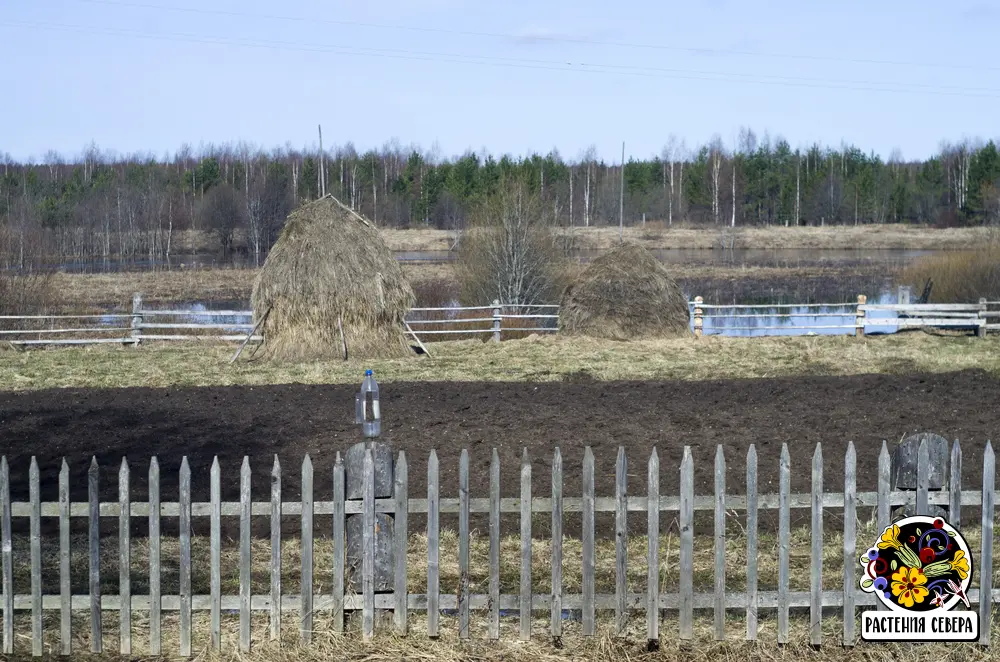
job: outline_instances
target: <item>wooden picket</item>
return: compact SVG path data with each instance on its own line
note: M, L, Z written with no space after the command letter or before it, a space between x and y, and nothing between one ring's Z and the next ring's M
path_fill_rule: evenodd
M529 641L531 633L532 585L531 570L532 549L531 504L531 481L532 477L530 460L527 448L523 451L521 466L520 520L521 562L519 606L520 616L520 627L519 638L523 641Z
M615 497L616 501L615 520L615 606L616 628L619 635L624 631L628 615L627 588L627 462L624 447L619 447L616 463L616 482Z
M845 457L844 507L843 516L844 523L843 544L843 606L842 610L843 630L843 645L849 647L855 644L855 636L856 538L857 519L856 512L856 452L853 442L849 442Z
M500 633L500 623L499 619L500 605L500 581L499 576L500 564L500 464L497 449L493 448L490 466L489 528L489 591L488 610L489 626L488 635L490 639L495 640L499 639Z
M158 460L155 456L151 458L148 476L149 526L149 543L150 547L149 568L150 608L150 654L158 657L161 653L162 640L161 625L161 610L162 606L161 589L161 547L160 524L161 515L160 492L160 476ZM69 646L69 574L68 523L67 532L65 569L66 583L65 589L64 634L65 645L63 651L64 656L71 654ZM68 515L68 468L64 462L64 469L67 475L66 495Z
M269 617L270 623L269 632L271 641L278 640L280 633L281 572L281 523L282 507L281 484L281 467L279 459L276 454L272 467L271 476L270 507L271 521L270 606ZM343 524L342 501L343 492L341 479L341 503L340 519L338 520L336 508L338 478L337 467L342 463L338 452L334 472L334 546L337 550L338 521L340 525L340 541L342 547L343 541L342 528ZM343 567L341 562L338 573L337 556L335 553L334 558L334 623L336 629L337 603L336 605L338 581L341 596L343 592Z
M180 600L179 631L180 656L190 657L192 653L192 623L191 550L191 523L192 511L191 470L186 455L182 460L179 475L179 596Z
M313 593L313 518L314 500L313 482L314 474L310 456L306 455L302 463L301 474L301 549L300 636L302 643L310 643L312 635L314 594Z
M583 635L592 637L595 633L595 481L595 470L593 453L588 445L584 452L583 468L582 527L582 598L583 602L582 615Z
M217 456L213 461L210 471L210 555L211 645L214 650L221 650L221 470ZM305 538L305 530L302 537Z
M726 538L725 481L726 466L722 446L718 444L715 459L715 517L714 521L715 549L715 566L714 570L715 582L714 609L714 634L716 641L725 640L726 595L725 582Z
M41 542L40 531L41 521L40 478L39 469L36 458L32 455L29 473L30 509L30 550L31 596L32 656L38 656L42 655L42 597L41 574ZM121 627L122 631L129 630L129 635L123 635L123 641L131 634L130 622L125 620L129 627ZM126 617L128 607L123 604L121 612L122 618ZM127 494L127 473L125 473L126 482L124 490Z
M395 467L394 498L394 512L395 516L394 529L394 591L395 595L394 620L397 634L405 635L408 628L407 555L409 538L408 533L408 465L405 453L400 450ZM343 563L343 559L338 557L337 562Z
M69 470L68 463L63 459L59 477L60 577L60 654L66 656L71 654L71 636L72 632L71 615L71 590L70 513ZM160 634L159 611L159 548L158 467L155 456L151 462L149 488L150 510L150 593L151 601L150 624L150 650L153 655L159 654Z
M810 584L810 641L813 646L820 646L822 639L821 621L822 603L823 533L823 508L822 504L823 488L823 463L821 445L817 444L812 463L812 506Z
M131 568L130 513L130 474L127 460L123 459L119 474L119 501L121 509L119 516L119 596L120 600L119 623L120 655L125 656L131 655L131 634L132 630L131 607L131 589L130 572ZM41 638L39 632L39 651L41 647ZM39 612L41 599L39 589Z
M440 610L439 605L439 555L440 551L439 530L439 466L436 452L432 448L428 461L427 491L428 489L427 524L428 566L427 590L428 636L435 639L438 635Z
M790 543L790 494L790 458L787 444L783 444L780 457L779 470L779 522L778 545L779 559L778 582L778 625L777 640L780 645L788 642L789 632L789 565Z
M747 641L759 638L759 610L777 610L777 642L788 643L790 610L808 608L810 644L823 645L824 609L840 609L844 647L856 645L857 611L880 603L857 587L858 507L874 510L880 527L889 522L893 507L909 503L924 514L932 505L945 505L957 526L963 505L981 506L982 545L977 565L979 586L967 592L982 622L979 643L988 647L994 592L992 575L995 502L995 456L990 442L984 447L981 491L961 491L962 450L957 439L951 446L949 489L931 493L928 442L919 444L915 492L892 491L887 444L880 450L877 491L857 491L857 454L853 441L845 448L843 492L824 492L823 448L817 443L812 457L810 494L792 494L790 456L787 443L780 450L777 494L759 494L757 449L752 444L746 454L746 496L726 493L726 457L722 445L715 450L713 495L694 494L694 455L686 446L680 464L680 495L660 494L660 456L653 447L648 460L646 495L629 495L627 455L619 447L615 464L615 497L597 498L593 450L583 450L582 498L563 497L563 459L557 447L552 456L550 496L533 496L532 463L526 448L520 456L519 498L501 498L499 451L491 450L487 499L472 498L469 452L461 452L458 497L441 499L437 453L428 455L427 499L408 498L408 457L401 451L394 461L392 498L375 498L375 455L370 447L364 452L362 500L345 502L345 462L338 452L334 461L332 501L314 501L312 459L303 458L300 502L282 502L280 462L274 457L268 502L252 501L250 457L244 457L239 468L239 501L223 502L219 458L210 465L209 503L191 503L191 468L183 457L176 502L161 501L159 461L150 459L147 503L132 502L129 460L123 457L118 471L117 502L99 503L99 467L94 457L87 472L87 503L70 502L70 466L60 464L57 503L41 502L40 464L32 456L28 470L28 502L12 502L8 458L0 458L0 542L2 546L2 644L5 655L17 655L14 611L30 612L30 637L24 637L33 657L45 651L45 612L58 610L58 654L73 655L72 611L90 611L90 651L102 651L103 611L118 612L119 654L133 657L134 612L149 613L149 653L162 655L163 611L179 611L179 654L192 657L192 610L210 612L208 648L222 649L224 613L238 613L238 650L251 651L254 611L269 614L268 638L280 637L282 611L298 611L299 638L307 645L312 639L316 611L331 613L334 631L347 630L347 613L359 614L361 635L367 640L376 636L379 612L392 610L394 632L407 636L409 611L427 612L429 637L439 637L440 614L455 610L459 637L472 637L472 612L486 613L485 637L500 639L506 611L518 614L517 637L525 642L533 637L533 613L548 611L550 637L560 639L567 610L579 613L585 636L596 634L596 611L614 612L614 631L621 634L634 612L645 612L646 636L651 645L661 641L663 612L678 611L677 638L692 640L695 610L713 610L715 640L727 639L727 616L744 613ZM711 510L714 516L714 586L712 592L694 592L694 512ZM810 579L808 591L792 591L789 584L792 508L811 512ZM280 554L282 514L301 515L301 588L296 596L282 595ZM758 587L759 509L778 510L778 587L762 591ZM532 517L540 512L552 516L551 590L537 595L532 586ZM824 510L843 509L842 585L836 591L823 589ZM408 593L408 514L427 514L427 589L424 595ZM613 594L597 594L595 513L614 513L615 572ZM440 596L440 512L458 513L458 593ZM736 510L746 510L746 590L727 589L727 525ZM210 519L209 596L191 595L191 517ZM563 577L564 513L582 514L582 564L580 594L566 593ZM515 594L501 592L501 513L519 515L519 584ZM489 514L488 592L472 594L470 514ZM88 521L89 596L72 596L70 583L71 525L74 516ZM646 513L646 585L636 592L628 585L628 513ZM162 595L161 518L179 518L179 595ZM383 512L395 516L392 579L387 593L375 592L376 520ZM254 517L270 518L270 586L267 595L254 595L251 525ZM677 593L661 587L661 515L674 511L680 526ZM100 517L117 516L118 595L101 596L100 568L103 557ZM222 520L226 517L239 517L238 596L222 595ZM362 514L361 596L346 595L346 514ZM132 517L149 517L148 595L133 594ZM58 595L43 594L42 518L58 518ZM29 519L28 564L31 591L26 596L15 593L12 519ZM332 525L333 559L314 558L314 517ZM333 590L314 587L314 565L331 562Z
M758 544L757 457L755 445L751 444L748 450L746 463L747 477L747 514L746 518L747 526L747 565L746 640L756 640L758 632L758 553Z
M3 597L3 651L5 655L13 654L14 629L13 625L14 605L13 584L12 527L12 518L9 483L9 468L5 455L0 462L0 497L2 512L2 530L0 544L2 551L3 577L2 581Z
M469 623L470 619L469 596L470 592L469 583L469 546L470 542L469 521L469 456L467 451L463 450L460 456L459 479L459 583L458 594L459 638L469 638Z
M982 534L981 557L979 566L980 588L980 596L991 596L993 585L993 551L994 529L995 499L995 458L991 443L987 440L983 462L982 513L981 530ZM992 608L992 599L979 600L980 638L980 644L989 645L990 641L990 629Z
M652 450L647 469L647 555L648 559L647 574L647 638L651 643L659 641L659 526L659 477L660 465L657 451L655 446Z
M249 652L251 644L251 496L251 471L248 457L244 456L240 477L240 556L239 560L240 628L239 644L241 652Z
M100 512L99 483L99 466L95 457L93 457L88 473L89 519L89 585L90 591L91 653L102 653L102 620L100 582L100 536L99 532Z
M681 640L689 640L693 638L693 518L694 511L693 462L690 446L684 446L680 472L680 509L679 513L680 543L679 568L680 572L680 596L679 635Z
M551 602L550 619L551 623L550 628L551 636L558 641L562 635L562 594L563 590L562 575L563 510L562 491L563 482L562 467L562 459L560 449L556 447L553 455L552 472L552 511L551 586L550 596Z

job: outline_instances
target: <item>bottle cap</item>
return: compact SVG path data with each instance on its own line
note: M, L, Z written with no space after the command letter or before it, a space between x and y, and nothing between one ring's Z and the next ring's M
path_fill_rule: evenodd
M367 376L371 376L373 373L371 369L367 369L365 372L366 377Z

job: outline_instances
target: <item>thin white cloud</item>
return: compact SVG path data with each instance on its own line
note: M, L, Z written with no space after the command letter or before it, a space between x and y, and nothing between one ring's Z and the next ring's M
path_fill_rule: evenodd
M982 2L975 2L967 7L963 13L966 20L978 21L995 17L997 13L996 7L992 3Z
M543 26L533 25L529 25L522 28L515 33L514 38L518 43L527 44L543 44L563 40L580 40L595 39L595 33L582 29L557 29Z

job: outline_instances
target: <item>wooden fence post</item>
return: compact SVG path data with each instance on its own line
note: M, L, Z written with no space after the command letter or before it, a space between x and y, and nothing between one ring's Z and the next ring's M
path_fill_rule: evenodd
M71 589L70 514L70 489L69 484L70 472L67 460L63 458L59 476L60 546L60 588L61 604L60 655L67 656L72 654ZM150 584L151 610L150 615L150 643L151 649L159 643L159 604L158 600L159 592L158 575L155 584L151 569ZM159 527L150 529L150 563L158 562ZM158 504L158 474L155 482L151 479L149 488L150 500L155 501L157 508L155 516L159 517ZM150 519L151 525L153 521L153 506L151 503Z
M551 558L551 599L550 624L551 636L557 641L561 640L562 633L562 593L563 589L562 572L563 513L562 490L563 484L562 461L560 448L556 446L553 457L552 466L552 524L551 533L552 537Z
M715 640L720 641L725 640L726 592L725 582L726 560L726 530L725 491L726 466L722 444L717 446L715 461L715 515L714 526L715 560L714 577L715 581L714 614Z
M141 339L142 307L142 294L137 292L133 294L132 305L132 315L130 327L130 336L134 345L138 345Z
M91 653L99 654L103 652L102 639L102 623L100 573L100 536L99 523L100 519L99 466L94 455L88 473L89 575L91 639Z
M582 631L584 636L593 636L595 632L595 477L595 462L591 447L587 446L584 451L582 483L583 492L581 508L582 516L582 579L581 583L582 593Z
M0 460L0 536L0 555L2 559L3 621L3 655L13 655L14 622L13 605L13 564L11 526L11 505L9 483L9 467L5 454Z
M822 518L823 466L821 445L818 441L813 458L812 467L812 534L810 598L810 641L813 646L820 646L822 639L821 619L822 611L822 575L823 553L823 522Z
M979 604L980 631L979 644L989 647L991 639L993 572L993 553L995 502L995 455L990 441L987 440L983 462L982 507L981 533L982 531L981 557L979 568L980 585Z
M703 297L697 295L694 300L695 307L693 311L693 329L695 337L701 337L703 333L703 311L702 307L703 301Z
M787 644L789 639L789 571L790 537L790 458L787 443L783 443L781 452L779 466L779 506L778 551L778 595L777 638L778 644Z
M659 646L659 586L660 582L659 551L659 514L660 510L659 489L659 474L660 468L657 450L654 445L648 462L647 473L648 486L647 492L647 641L652 649Z
M758 463L755 445L751 444L748 451L746 463L747 477L747 562L746 581L747 587L746 640L756 640L758 632L758 506L757 467Z
M690 447L685 445L680 468L679 529L679 586L680 602L679 625L679 639L684 640L693 640L693 518L694 514L693 503L694 494L693 483L693 461Z
M860 338L864 336L864 329L866 314L864 310L860 307L866 304L867 300L866 295L858 295L857 300L858 307L856 314L856 324L855 335Z
M427 546L428 554L427 577L427 622L428 636L433 639L438 637L439 618L440 614L439 605L439 508L439 465L435 450L432 448L429 456L427 468L428 511L427 518Z
M855 627L856 611L855 607L856 561L856 453L853 441L849 441L848 448L845 455L843 556L844 560L843 577L843 645L852 648L855 644Z
M499 300L494 299L493 304L493 342L500 342L501 338L502 309Z
M978 337L985 338L987 334L986 322L987 302L987 298L979 298L979 318L980 322L977 331Z
M470 543L469 520L469 455L467 449L463 449L460 455L459 471L459 582L457 600L459 624L458 630L460 639L467 639L469 635L469 623L470 615L469 606L470 582L469 573Z

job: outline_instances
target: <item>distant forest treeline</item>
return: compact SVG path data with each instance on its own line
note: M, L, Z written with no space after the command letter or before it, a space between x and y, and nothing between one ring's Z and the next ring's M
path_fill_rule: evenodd
M324 150L264 149L243 143L207 146L197 152L185 146L168 160L139 155L123 157L105 153L93 144L72 160L51 152L39 163L21 164L0 152L0 255L7 265L24 265L40 255L80 258L161 259L175 253L177 232L191 229L212 232L225 251L244 250L252 263L263 259L292 208L317 197L322 187L383 227L459 229L478 202L496 192L505 180L521 180L540 196L554 221L561 225L596 226L618 223L622 165L595 159L593 149L571 162L554 153L517 158L470 153L446 160L392 141L380 150L358 153L351 144ZM773 140L743 129L734 149L717 139L691 149L672 137L658 157L629 161L624 165L624 222L628 225L654 220L667 224L682 222L712 226L925 223L945 226L990 224L1000 222L1000 155L994 142L967 141L942 146L939 154L925 161L887 160L852 146L794 149L783 139Z

